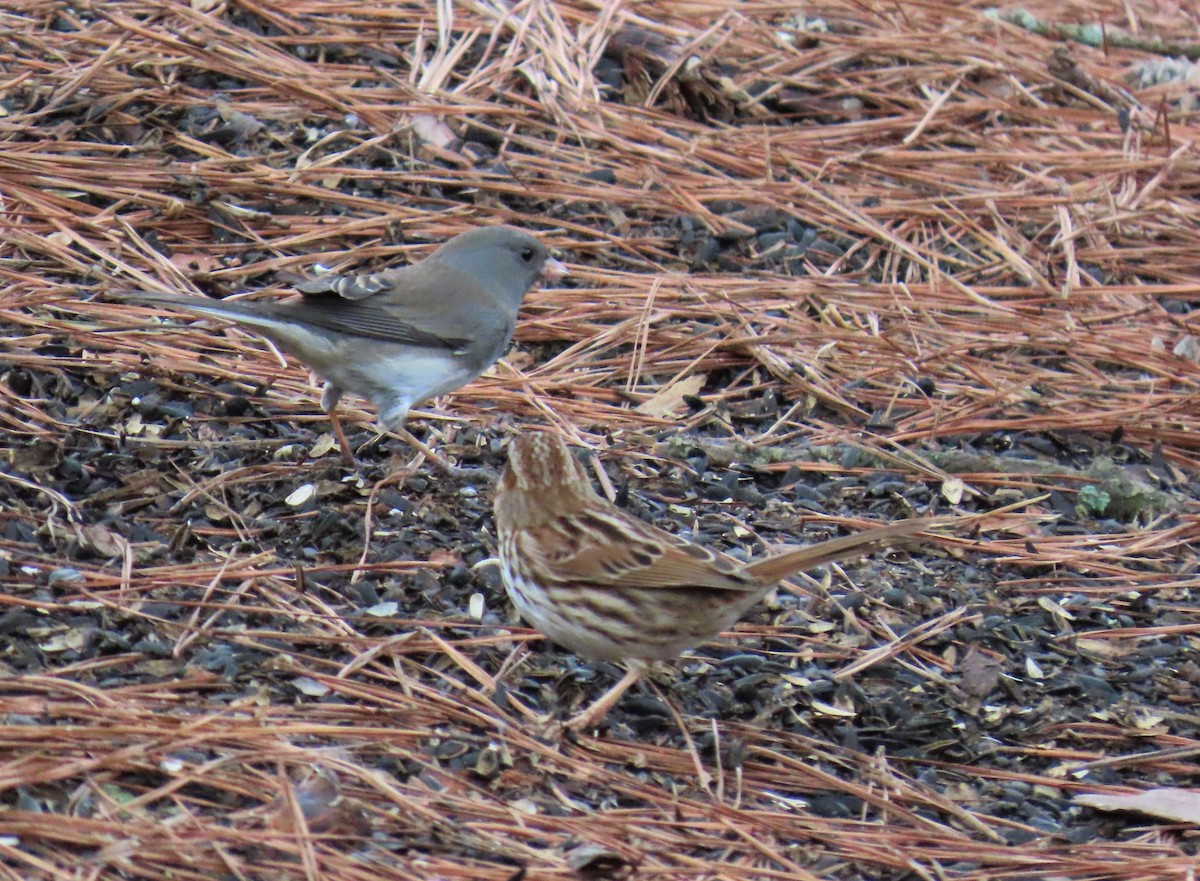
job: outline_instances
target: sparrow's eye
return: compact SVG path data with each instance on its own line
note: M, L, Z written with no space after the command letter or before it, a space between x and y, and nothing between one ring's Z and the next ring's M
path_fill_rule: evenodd
M533 260L536 252L532 246L525 246L520 253L520 259L527 264Z

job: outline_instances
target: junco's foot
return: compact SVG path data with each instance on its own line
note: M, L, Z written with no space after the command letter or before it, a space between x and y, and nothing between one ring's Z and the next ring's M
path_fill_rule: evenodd
M113 293L114 299L160 304L201 315L220 317L253 329L308 366L326 381L320 404L328 414L345 462L354 461L334 410L344 392L354 392L372 401L385 428L416 441L402 426L410 408L427 399L450 392L475 379L501 356L510 342L522 298L540 275L561 275L567 271L534 236L509 226L475 229L452 238L423 261L400 268L300 282L296 287L303 297L283 302L212 300L167 293L137 291ZM427 446L417 443L417 449L445 465Z

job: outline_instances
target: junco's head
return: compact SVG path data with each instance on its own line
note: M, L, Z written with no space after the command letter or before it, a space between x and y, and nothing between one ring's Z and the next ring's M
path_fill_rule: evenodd
M428 259L453 267L485 282L491 291L507 305L515 309L519 306L525 294L540 275L562 275L566 271L560 262L552 258L540 240L521 230L506 226L478 228L455 237L436 250Z

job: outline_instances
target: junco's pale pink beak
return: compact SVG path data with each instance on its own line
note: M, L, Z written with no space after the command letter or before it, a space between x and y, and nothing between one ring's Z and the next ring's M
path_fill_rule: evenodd
M554 258L548 258L544 264L541 273L544 277L550 278L568 275L570 270L561 262Z

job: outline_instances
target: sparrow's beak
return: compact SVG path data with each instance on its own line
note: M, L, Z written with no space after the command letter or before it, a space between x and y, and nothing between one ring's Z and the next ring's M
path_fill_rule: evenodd
M563 263L556 259L551 257L546 260L543 266L541 274L547 278L559 277L569 274L569 271Z

